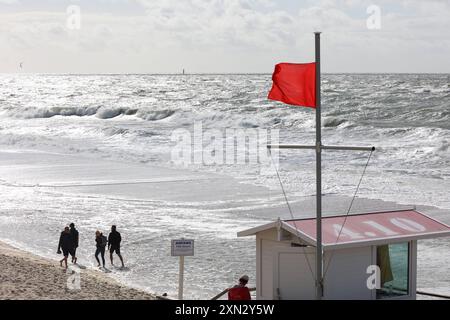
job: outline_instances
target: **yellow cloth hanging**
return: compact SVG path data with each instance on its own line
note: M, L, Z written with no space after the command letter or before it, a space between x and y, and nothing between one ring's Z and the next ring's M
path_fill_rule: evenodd
M380 268L381 273L380 277L381 281L381 286L383 286L386 282L390 282L394 279L392 271L388 245L382 245L384 246L379 246L377 249L377 263Z

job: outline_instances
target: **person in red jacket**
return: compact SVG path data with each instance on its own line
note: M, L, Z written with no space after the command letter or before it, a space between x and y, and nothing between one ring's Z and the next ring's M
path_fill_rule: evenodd
M239 284L229 289L228 294L228 300L251 300L250 290L247 286L248 280L249 282L249 278L246 274L239 279Z

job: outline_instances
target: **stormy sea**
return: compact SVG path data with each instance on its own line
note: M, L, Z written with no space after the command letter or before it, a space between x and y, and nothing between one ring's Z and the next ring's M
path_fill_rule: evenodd
M313 109L283 105L266 99L272 82L269 74L235 75L79 75L1 74L0 79L0 240L41 256L55 259L59 233L68 224L74 221L80 232L79 262L89 268L95 267L95 230L106 232L115 223L123 238L122 250L127 266L124 270L111 269L111 276L128 285L176 298L178 275L178 259L170 254L170 240L182 238L195 239L195 255L185 260L185 299L208 299L235 283L241 274L249 274L251 286L255 284L255 238L237 238L237 232L275 220L315 216L315 153L307 150L283 150L269 154L264 146L268 143L315 144L315 113ZM423 212L450 225L450 74L324 74L323 79L322 104L323 143L330 145L376 146L350 212L366 212L416 207ZM325 214L346 214L368 159L369 153L323 151L323 200ZM450 289L450 238L419 241L418 266L418 288L448 293ZM288 208L281 186L285 189L292 213Z

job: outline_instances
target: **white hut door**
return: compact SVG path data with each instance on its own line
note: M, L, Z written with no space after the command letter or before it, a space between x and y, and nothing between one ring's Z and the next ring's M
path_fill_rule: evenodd
M282 300L311 300L315 299L315 284L314 275L311 273L310 266L313 271L315 270L315 254L311 254L284 252L278 252L278 280L279 298ZM308 266L306 255L309 261L310 267Z

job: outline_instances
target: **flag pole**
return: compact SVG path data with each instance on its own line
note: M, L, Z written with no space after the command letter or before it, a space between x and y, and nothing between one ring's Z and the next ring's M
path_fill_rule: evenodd
M321 163L322 161L322 152L321 129L321 63L320 32L315 32L315 44L316 66L316 141L316 237L317 241L316 248L316 299L321 300L323 296L323 262L322 239L322 175L321 171L322 167Z
M315 32L315 53L316 57L315 68L315 96L316 118L316 142L314 146L310 145L267 145L267 149L307 149L316 151L316 240L316 299L321 300L324 295L323 255L322 234L322 150L343 151L367 151L374 152L376 147L342 146L326 146L322 145L321 128L321 46L321 32ZM284 92L281 97L278 93L271 97L272 90L269 95L269 99L281 101L288 104L292 104L285 99ZM275 77L274 82L275 85Z

